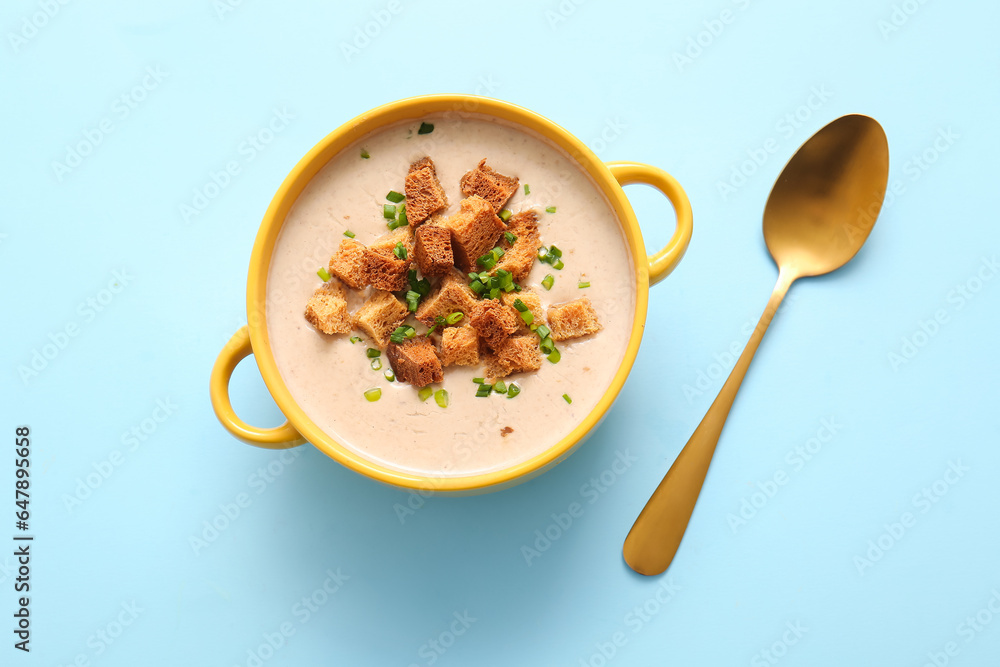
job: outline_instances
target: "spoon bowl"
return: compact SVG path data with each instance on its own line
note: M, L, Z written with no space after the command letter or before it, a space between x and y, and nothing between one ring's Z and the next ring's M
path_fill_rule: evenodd
M763 315L721 391L636 520L625 541L622 553L628 565L642 575L661 574L672 562L692 514L726 420L744 376L770 322L791 284L800 277L822 275L841 267L857 253L866 240L882 207L888 178L889 156L886 135L876 120L859 114L840 117L817 132L799 149L783 169L771 191L764 211L763 232L768 249L779 269L779 277Z
M886 136L880 125L869 116L849 115L835 120L820 130L799 149L784 168L772 189L764 210L763 234L770 253L781 270L793 272L796 277L822 275L843 266L858 252L868 237L883 202L887 181L889 157Z

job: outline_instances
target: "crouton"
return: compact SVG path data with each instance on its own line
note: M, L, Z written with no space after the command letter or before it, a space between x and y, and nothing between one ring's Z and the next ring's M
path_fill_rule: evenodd
M445 366L456 365L473 366L479 364L479 345L478 336L475 329L469 325L450 327L444 329L441 339L441 360Z
M426 157L412 164L408 173L405 178L404 187L406 202L406 216L410 226L415 228L426 220L432 214L447 206L447 197L437 178L433 163L430 158Z
M466 173L460 180L460 188L464 196L478 195L487 201L493 208L495 212L499 212L518 188L518 178L505 176L496 172L485 164L485 158L479 162L476 168Z
M390 342L387 349L387 356L397 381L405 382L417 387L422 387L429 384L443 381L443 370L434 345L427 337L421 337L407 340L399 344Z
M415 258L421 272L424 276L443 276L450 272L454 264L454 259L451 242L451 231L447 228L426 223L417 229L415 247Z
M515 282L521 282L526 279L537 257L537 253L541 243L538 225L538 214L533 210L526 210L513 215L508 222L507 231L517 237L513 244L509 243L505 238L502 244L505 253L493 269L493 273L502 269L510 272Z
M414 238L409 228L401 228L378 239L369 246L366 258L368 278L368 283L377 289L387 291L400 291L406 289L408 284L407 273L413 262ZM405 251L405 259L399 258L395 253L396 248L400 243Z
M582 297L571 302L550 306L547 312L548 325L551 331L551 337L555 342L579 337L595 333L602 329L595 310L587 297Z
M532 323L538 325L545 324L545 313L538 294L529 289L525 289L520 292L511 292L501 294L501 300L507 306L515 310L518 320L519 328L517 333L528 333L530 329L514 305L516 300L520 299L528 309L534 318Z
M359 289L369 284L369 273L368 252L364 245L352 239L343 239L337 251L331 258L328 265L329 273L338 278L353 289Z
M393 330L401 324L409 312L406 306L390 293L386 291L376 291L352 317L351 321L354 326L364 331L380 349L384 349L389 342L389 337Z
M517 330L520 319L513 308L505 306L497 299L487 299L477 303L469 315L469 322L479 335L491 349L496 350L503 342L507 338Z
M305 313L305 319L318 330L325 334L348 333L351 329L350 318L347 310L346 293L342 285L336 279L332 279L317 289L307 303Z
M491 250L506 229L506 225L496 214L488 202L481 197L472 196L462 200L460 211L447 219L442 223L452 232L452 242L455 265L463 271L468 271L473 268L477 259Z
M416 319L428 326L434 325L436 317L446 317L455 312L462 312L468 316L477 303L477 297L468 286L465 276L454 270L442 278L435 290L422 300L416 313Z
M486 377L493 379L505 377L513 373L533 371L537 371L541 365L541 354L539 347L538 337L533 334L522 336L514 336L506 338L494 351L485 356L485 371Z

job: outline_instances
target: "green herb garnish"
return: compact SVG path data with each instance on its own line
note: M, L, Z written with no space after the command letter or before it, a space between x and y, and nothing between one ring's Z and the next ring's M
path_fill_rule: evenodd
M321 267L317 272L317 274L325 283L331 279L331 276L325 267Z
M350 238L355 238L355 233L349 230L345 230L343 233L344 236Z
M422 122L418 130L418 134L421 135L432 133L434 129L434 125L430 123Z
M424 401L432 395L434 390L430 387L422 387L418 392L418 396L419 400Z
M509 231L504 232L504 237L507 242L511 244L515 243L517 239L516 235Z
M401 243L403 242L398 242L394 248L393 251L396 257L402 260L407 260L407 252L406 247Z
M525 196L530 194L530 188L528 184L526 183L523 188Z
M512 212L508 209L502 209L498 216L502 221L507 222L510 218L512 216Z
M365 148L361 148L360 153L360 157L364 159L368 159L370 158L370 154L368 152Z
M561 358L561 355L557 348L553 350L547 357L548 361L554 364L559 362ZM550 340L552 339L547 339Z
M464 317L464 313L460 312L453 312L446 317L445 320L448 325L453 325L461 321Z
M552 214L556 213L556 209L557 210L555 206L550 206L545 208L546 212Z
M554 283L554 278L550 275L546 275L541 282L542 286L547 290L551 290Z
M372 370L378 371L382 370L383 366L381 358L375 358L371 360L370 366L371 366Z
M578 282L578 288L582 289L589 288L592 284L588 281L580 281L582 282Z
M405 195L393 190L391 190L386 196L387 200L395 204L404 201Z
M379 400L381 396L381 388L374 388L368 390L364 392L364 397L370 402L374 402Z
M563 398L568 404L572 404L572 398L567 394L563 394Z
M385 371L384 376L388 382L394 382L395 380L395 376L392 370L391 369Z
M449 396L447 391L443 389L435 391L434 396L435 400L438 406L442 408L447 408L449 403Z
M396 217L396 206L391 204L383 204L383 217L390 220L394 220Z
M351 344L356 344L356 343L361 341L362 339L361 337L357 336L352 336L349 340Z
M508 385L507 394L507 398L509 399L513 398L519 394L521 390L518 384L512 383Z

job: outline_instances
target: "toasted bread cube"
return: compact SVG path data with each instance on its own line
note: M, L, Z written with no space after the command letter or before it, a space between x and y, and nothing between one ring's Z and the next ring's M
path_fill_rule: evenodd
M335 279L331 279L315 291L307 303L304 317L318 330L325 334L348 333L351 329L350 317L347 310L346 293L340 282Z
M601 330L602 326L590 301L587 297L582 297L571 302L550 306L547 312L548 325L551 331L551 337L555 342L579 337L595 333Z
M410 226L415 228L426 220L432 214L447 206L447 197L437 178L433 163L428 156L411 164L409 172L405 178L404 187L406 202L406 216Z
M479 364L479 339L475 329L469 325L450 327L444 329L441 339L441 360L445 366L456 365L473 366Z
M421 272L424 276L443 276L452 271L454 260L451 241L451 233L448 228L431 224L424 224L416 230L415 257Z
M508 337L492 352L485 356L485 370L486 376L492 379L505 377L513 373L533 371L537 371L541 366L541 354L539 347L538 337L533 334L529 335Z
M477 298L474 292L468 287L465 276L454 270L442 278L435 290L422 300L416 313L416 319L428 326L434 325L436 317L446 317L455 312L461 312L468 316L477 303Z
M497 299L487 299L477 303L475 307L469 315L469 322L479 335L491 349L496 350L503 342L507 338L517 331L520 319L513 308L504 305Z
M459 212L448 218L442 223L452 232L452 242L455 265L463 271L468 271L474 267L477 259L493 249L506 227L505 223L498 217L488 202L481 197L472 196L462 200Z
M351 318L352 324L367 333L379 349L384 349L389 342L389 336L403 321L409 312L406 306L390 293L386 291L376 291Z
M369 272L368 249L362 244L352 239L343 239L337 251L330 259L328 268L330 274L338 278L353 289L359 289L369 284Z
M387 356L397 381L405 382L417 387L422 387L429 384L443 381L443 371L441 362L437 355L436 348L429 338L422 336L417 338L406 340L400 344L390 342L387 349Z
M406 289L408 284L407 273L413 262L414 238L408 227L397 230L378 239L369 246L367 256L368 283L377 289L387 291L400 291ZM398 244L401 244L406 251L405 260L396 256L395 251Z
M520 292L511 292L501 294L501 299L504 304L514 310L517 317L519 326L518 333L528 333L530 329L514 305L516 300L520 299L528 309L533 317L532 324L538 325L545 324L545 313L538 294L532 290L525 289Z
M515 282L521 282L526 279L537 257L538 250L541 245L540 235L538 227L538 214L533 210L526 210L513 215L508 221L507 230L517 237L512 245L504 239L502 246L506 251L494 268L493 273L502 269L510 272Z
M505 176L496 172L491 168L485 165L486 160L484 157L479 163L476 168L466 173L459 182L462 193L466 196L478 195L487 201L493 208L495 212L499 212L518 188L518 178Z

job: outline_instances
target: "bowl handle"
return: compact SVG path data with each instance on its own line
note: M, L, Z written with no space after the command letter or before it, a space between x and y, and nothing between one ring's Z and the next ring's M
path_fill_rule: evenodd
M301 435L287 422L275 428L263 429L248 425L238 417L232 407L228 391L228 387L231 376L238 363L253 352L247 325L236 332L220 353L213 367L210 379L210 392L213 408L217 417L221 423L232 435L249 444L268 449L285 449L297 446L305 442Z
M611 162L606 164L615 178L621 186L636 183L647 184L661 191L672 203L676 217L676 227L672 237L665 247L654 255L648 257L650 285L656 284L664 278L673 270L684 254L690 242L692 233L692 210L687 196L679 184L671 175L659 168L640 163L626 162Z

